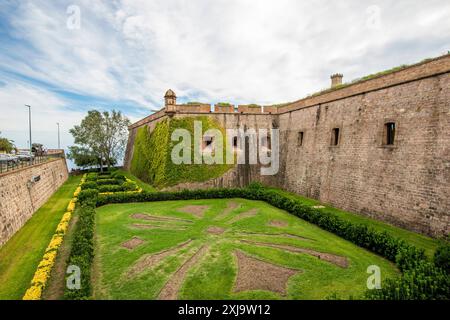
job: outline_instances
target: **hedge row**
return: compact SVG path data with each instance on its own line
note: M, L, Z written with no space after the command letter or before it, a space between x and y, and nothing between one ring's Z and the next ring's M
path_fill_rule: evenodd
M105 195L98 195L96 206L115 203L200 199L223 198L234 198L238 197L253 200L262 200L280 209L284 210L337 235L359 246L378 254L395 263L403 273L402 277L384 282L382 290L367 290L365 297L371 299L450 299L450 278L447 272L426 258L424 251L408 244L402 240L396 238L385 232L381 232L367 226L346 221L331 213L312 208L296 200L281 195L274 191L268 190L257 184L254 184L247 188L196 190L186 190L179 192L161 192L153 193L145 192L132 194L123 192Z
M81 285L80 289L69 289L66 285L64 295L65 299L74 300L86 299L90 298L92 292L91 281L91 269L94 256L94 236L95 214L95 201L86 201L77 208L79 217L74 234L71 251L68 262L68 264L80 267ZM80 195L87 191L82 191Z
M91 180L84 183L81 190L94 189L98 190L102 193L107 192L133 191L137 190L139 189L137 185L134 181L124 179L124 180L117 178L112 179L99 179L95 181Z

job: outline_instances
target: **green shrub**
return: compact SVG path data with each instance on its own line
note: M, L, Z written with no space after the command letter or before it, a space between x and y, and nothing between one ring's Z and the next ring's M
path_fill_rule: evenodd
M98 189L100 193L105 192L117 192L124 191L124 188L122 186L118 185L100 185Z
M94 181L87 181L81 185L81 189L83 190L90 189L97 189L98 187L97 183Z
M138 187L136 183L132 181L129 181L125 182L121 185L123 189L123 191L134 191L138 189Z
M83 190L79 193L78 197L78 201L82 204L96 205L99 191L95 189L86 189L88 190Z
M434 258L435 265L440 268L441 268L448 273L450 273L450 244L447 242L438 247L435 253Z
M86 181L96 181L98 177L98 173L92 172L93 173L88 173L86 177Z
M436 267L432 262L424 260L419 260L412 269L404 270L402 277L385 280L382 284L382 288L377 290L367 290L365 295L367 299L378 300L448 300L450 297L450 277L441 269Z
M119 180L125 181L126 179L125 175L117 171L111 174L112 179L113 178Z
M77 209L79 217L74 233L71 250L68 262L68 265L74 265L79 267L81 272L81 289L69 289L65 286L64 298L72 300L88 299L91 295L92 290L91 283L91 270L94 254L94 235L95 213L94 206L85 204L83 204Z

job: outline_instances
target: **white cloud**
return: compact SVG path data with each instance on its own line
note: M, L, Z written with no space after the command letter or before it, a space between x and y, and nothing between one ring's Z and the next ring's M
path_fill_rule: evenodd
M170 87L183 99L209 102L226 101L237 103L276 103L295 100L329 85L329 75L341 71L348 80L398 65L441 54L449 50L450 26L450 6L446 0L419 1L401 0L394 2L386 0L375 0L365 4L361 1L235 0L169 0L151 1L139 0L93 1L84 0L55 2L32 0L19 2L17 10L6 17L11 27L6 31L15 42L1 41L0 46L0 68L42 81L69 92L116 101L131 101L150 110L162 107L164 91ZM65 108L68 102L52 92L17 85L12 82L1 89L0 105L19 104L15 112L10 109L1 116L1 125L18 127L14 115L23 113L23 100L39 100L36 115L42 110L41 120L50 128L56 118L64 117L64 121L71 123L72 116L66 116ZM74 4L81 7L81 30L71 30L66 27L67 7ZM379 9L379 23L376 28L368 27L373 11L367 9L372 6ZM128 114L136 120L137 114Z
M81 112L73 111L67 109L68 102L63 100L51 92L31 86L23 84L14 83L0 86L0 129L2 135L14 140L17 146L26 148L28 139L28 108L23 104L28 104L32 106L32 140L35 142L40 142L51 148L57 148L57 121L61 126L61 131L62 143L64 147L73 143L73 139L69 133L69 129L80 122L83 115Z

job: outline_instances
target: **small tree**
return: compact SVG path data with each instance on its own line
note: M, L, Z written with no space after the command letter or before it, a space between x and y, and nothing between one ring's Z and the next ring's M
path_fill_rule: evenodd
M75 146L70 146L69 149L68 155L67 155L69 159L73 160L75 164L79 167L84 168L88 167L99 166L101 163L100 159L95 155L88 149L83 147Z
M0 137L0 151L4 152L9 153L13 150L15 149L14 141L10 140L6 138ZM1 135L1 131L0 133Z
M96 158L102 172L104 163L109 167L117 162L119 158L123 156L127 140L128 130L127 130L130 123L129 119L122 115L120 111L102 112L95 110L90 110L80 124L71 129L70 132L73 135L75 144L79 145L71 149L71 156L83 163L88 162Z

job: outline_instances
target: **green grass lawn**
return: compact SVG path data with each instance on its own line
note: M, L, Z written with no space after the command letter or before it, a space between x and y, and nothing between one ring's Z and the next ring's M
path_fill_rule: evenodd
M380 266L382 278L397 276L398 272L393 264L370 252L264 202L241 199L214 199L106 205L97 209L96 236L96 256L94 266L94 299L157 299L172 291L178 299L324 299L330 296L344 297L360 297L366 287L368 265ZM270 272L261 270L261 265L290 271L295 273L284 279L271 279ZM331 254L346 259L348 266L343 267L325 259L319 259L309 252ZM187 206L208 206L203 216L185 212ZM124 248L123 244L136 236L141 243L134 248ZM237 254L243 254L257 266L245 265L238 259ZM311 251L301 253L289 251L285 248L297 248ZM207 232L212 227L221 230L221 234ZM285 293L274 290L281 285ZM152 219L146 220L142 214L149 214ZM285 273L276 271L277 276ZM246 266L252 271L246 273ZM234 209L227 206L234 204ZM238 278L244 282L238 283Z
M47 246L56 229L57 226L76 188L80 181L81 176L71 176L51 197L26 223L5 245L0 248L0 299L21 299L29 286L31 280Z
M268 188L284 195L299 200L305 204L312 206L319 205L325 206L325 208L321 210L335 214L345 220L355 223L364 224L374 228L374 229L387 232L394 236L402 239L418 248L423 248L429 257L432 257L439 244L439 240L435 239L404 229L391 225L385 222L342 210L323 204L316 200L304 197L299 195L275 188Z

